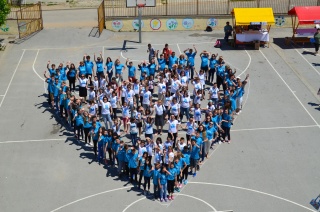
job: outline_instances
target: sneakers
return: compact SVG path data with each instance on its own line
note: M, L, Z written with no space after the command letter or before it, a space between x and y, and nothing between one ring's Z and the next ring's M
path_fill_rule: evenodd
M171 196L168 196L168 200L171 200Z
M171 196L171 200L174 200L174 196L172 194Z
M183 179L182 182L185 186L185 179Z
M160 198L160 202L163 202L163 200L164 199Z
M179 188L182 188L184 186L181 184L179 184Z
M184 185L187 185L188 181L189 180L185 180L184 183Z
M164 201L167 202L167 198L165 198Z
M196 173L193 173L193 177L196 177Z
M84 145L87 147L91 146L87 143Z
M178 186L177 188L176 186L175 191L180 192L180 188Z
M145 197L147 194L147 192L145 190L144 193Z

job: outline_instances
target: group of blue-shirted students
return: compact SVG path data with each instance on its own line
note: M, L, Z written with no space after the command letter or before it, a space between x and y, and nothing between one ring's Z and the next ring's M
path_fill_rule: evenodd
M95 67L89 56L85 54L77 69L73 63L68 62L64 68L62 63L57 68L48 61L47 68L50 76L44 73L48 87L49 98L48 102L73 128L77 140L84 139L87 146L91 146L92 139L94 152L99 162L112 165L117 164L118 177L126 177L140 189L142 185L145 196L150 193L150 182L153 182L154 199L165 201L174 199L173 192L180 192L180 188L187 183L189 174L195 176L204 160L208 157L209 149L218 143L224 142L231 143L230 129L235 115L241 112L245 85L248 80L249 74L243 82L239 77L235 77L235 71L225 64L223 57L204 51L200 53L201 63L199 73L195 68L196 48L187 49L178 58L167 43L161 54L148 44L149 62L143 61L136 69L132 62L127 60L125 65L118 59L113 63L109 56L104 63L101 52L99 57L94 56ZM160 136L153 140L153 135L162 134L162 129L165 123L169 124L167 140L163 142ZM132 143L131 147L121 139L121 135L129 133ZM205 108L201 108L201 103L205 98L205 91L208 91L208 104ZM79 83L79 98L74 94L76 78ZM182 137L178 138L178 132L182 129L186 129L186 139ZM128 81L123 80L123 73L124 69L128 69ZM121 107L122 120L117 116ZM140 78L136 77L136 70L141 72ZM182 125L184 114L188 120ZM158 96L152 95L158 87ZM146 138L141 140L143 130ZM154 124L157 129L154 134ZM65 85L68 79L69 86Z

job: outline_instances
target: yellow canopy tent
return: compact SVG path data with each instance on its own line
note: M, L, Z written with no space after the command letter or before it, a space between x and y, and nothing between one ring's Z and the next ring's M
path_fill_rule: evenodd
M261 31L260 35L261 34L263 40L259 40L262 42L268 42L269 38L269 33L271 26L275 24L275 21L272 8L234 8L231 13L232 15L233 24L234 28L234 38L235 44L244 43L251 43L255 40L250 40L250 36L253 39L257 40L259 37L257 32L255 36L251 33L251 35L247 34L245 36L245 40L247 41L238 41L237 38L237 34L242 37L244 36L244 32L248 32L249 28L249 26L266 26L266 28L267 32L264 32L265 36L262 35L263 34Z

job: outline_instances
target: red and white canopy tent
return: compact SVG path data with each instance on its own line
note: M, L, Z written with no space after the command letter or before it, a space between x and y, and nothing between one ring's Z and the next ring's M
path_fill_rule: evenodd
M292 21L293 34L292 38L294 42L310 42L310 41L309 37L313 36L316 31L315 25L320 23L320 6L302 6L300 7L295 7L291 9L288 13L291 17ZM300 28L298 27L301 25L308 25L311 27Z

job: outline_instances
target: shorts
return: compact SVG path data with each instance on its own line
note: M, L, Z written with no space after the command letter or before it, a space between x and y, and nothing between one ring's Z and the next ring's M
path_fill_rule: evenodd
M50 93L49 95L50 101L54 101L54 97L53 93Z
M196 159L190 158L190 167L197 167L199 160L200 159Z

